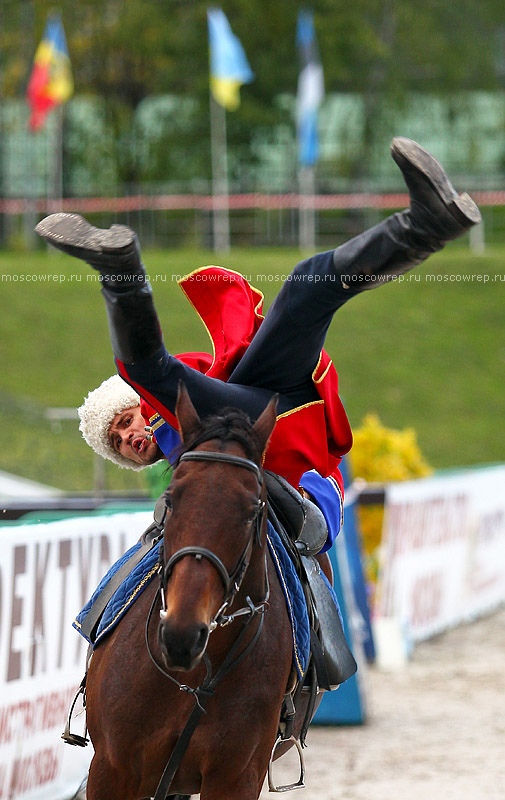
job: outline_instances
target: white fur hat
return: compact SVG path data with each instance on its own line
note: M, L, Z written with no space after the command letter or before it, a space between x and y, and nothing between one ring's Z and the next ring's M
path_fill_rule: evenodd
M138 464L126 458L114 450L108 439L108 429L114 417L123 410L140 405L140 396L118 375L114 375L102 383L99 387L89 393L82 406L77 409L80 420L79 428L88 445L93 448L96 453L122 467L136 470L143 469L144 465Z

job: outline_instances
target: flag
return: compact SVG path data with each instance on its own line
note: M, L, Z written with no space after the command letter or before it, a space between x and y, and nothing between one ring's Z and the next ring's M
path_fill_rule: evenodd
M29 124L32 131L37 131L44 125L47 115L52 108L65 102L73 94L73 83L69 58L63 26L59 14L49 15L43 37L35 54L34 63L27 89L27 98L31 112Z
M254 77L239 39L233 34L226 16L220 8L207 9L208 22L210 57L210 81L212 94L217 102L226 109L230 111L236 110L240 104L239 88L242 84L251 82Z
M314 28L312 11L300 10L298 18L296 39L300 57L301 67L298 83L297 104L296 111L299 163L304 166L312 166L316 163L319 153L318 130L318 114L319 106L324 96L324 88L323 71L319 56Z

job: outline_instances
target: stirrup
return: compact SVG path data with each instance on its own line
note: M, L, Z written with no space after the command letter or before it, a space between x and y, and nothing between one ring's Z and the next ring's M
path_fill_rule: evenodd
M305 788L305 768L302 748L300 742L293 736L286 738L284 738L279 734L273 747L272 750L268 766L268 785L269 791L278 793L290 791L299 788ZM285 742L293 742L295 745L298 753L300 766L300 773L298 782L290 784L279 786L276 785L273 778L273 762L276 750L279 744Z
M85 726L84 732L84 736L70 732L70 726L75 705L79 696L82 695L83 699L83 706L85 710L85 690L87 674L86 673L79 687L71 705L68 715L64 731L61 736L65 743L75 746L86 747L90 740L87 735L87 726Z

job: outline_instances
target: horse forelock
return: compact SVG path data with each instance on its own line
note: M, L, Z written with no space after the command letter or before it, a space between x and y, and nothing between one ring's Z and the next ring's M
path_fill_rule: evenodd
M224 450L226 444L233 442L240 444L244 449L246 457L259 464L261 463L262 449L260 441L247 414L240 410L232 408L225 408L219 414L211 415L204 419L200 428L184 442L179 452L179 457L186 452L196 449L200 445L211 440L216 440L220 442L219 449Z

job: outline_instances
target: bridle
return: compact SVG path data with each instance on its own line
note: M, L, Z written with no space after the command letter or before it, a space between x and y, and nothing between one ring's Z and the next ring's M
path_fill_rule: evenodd
M260 491L254 513L249 523L250 529L248 540L235 567L230 573L219 557L206 547L195 545L181 548L172 555L160 571L161 618L165 613L165 589L175 564L187 556L192 556L198 560L204 558L211 563L218 573L224 588L224 597L221 605L208 627L211 633L216 627L230 624L235 618L264 610L269 597L268 577L265 597L255 606L250 597L246 598L247 607L240 609L229 615L225 614L240 589L244 576L249 565L252 549L255 543L259 545L261 540L261 531L267 503L260 497L264 479L260 468L251 460L243 457L225 453L210 451L188 451L180 456L177 466L184 461L216 462L235 465L253 472L258 482Z
M261 544L261 533L267 506L261 495L263 487L263 475L261 469L250 459L222 452L193 450L185 452L180 456L176 465L176 470L182 461L196 461L224 463L240 467L254 473L259 485L258 499L250 522L248 539L235 568L230 574L221 559L209 549L199 545L187 546L179 549L164 564L164 547L160 546L159 577L159 590L154 596L146 622L145 633L146 646L151 660L158 670L184 691L194 694L196 690L176 680L157 660L151 650L148 634L149 627L158 595L161 603L160 616L162 620L166 612L165 599L165 590L175 564L187 556L191 556L198 560L204 558L212 564L218 573L224 588L223 602L209 624L209 633L220 627L228 625L239 617L249 617L235 644L239 644L250 622L260 616L260 625L256 633L247 646L246 651L254 644L260 631L264 612L268 605L270 591L265 550L265 596L256 604L250 597L246 596L246 605L230 614L225 613L232 603L240 589L245 574L249 565L253 544ZM165 499L165 506L157 522L160 528L164 527L166 516L169 508ZM207 653L203 657L207 667L207 676L204 683L210 679L211 668ZM229 668L235 667L237 661L229 663ZM244 651L239 658L246 656Z
M146 622L145 639L149 655L156 668L182 690L194 695L195 705L165 767L154 796L153 800L164 800L167 796L174 777L194 731L209 699L213 696L217 686L224 676L237 666L254 647L259 638L269 597L269 589L265 550L265 570L266 588L265 597L255 605L249 596L245 597L247 606L228 615L224 613L232 603L239 590L248 565L254 543L260 544L262 527L266 512L266 504L262 497L263 477L261 470L252 460L235 455L211 451L187 451L180 456L177 466L183 461L197 461L227 463L246 469L254 473L259 485L258 501L249 524L250 529L247 543L234 570L230 574L219 557L207 548L195 545L181 548L173 554L165 565L161 562L163 547L160 548L160 593L163 613L165 587L175 564L187 555L199 559L205 558L216 568L224 587L224 600L209 626L210 632L219 626L229 625L237 617L246 615L248 618L216 673L212 675L212 668L208 654L204 652L203 657L206 668L206 676L200 685L194 688L180 682L158 663L150 649L148 632L149 624L158 594L155 594ZM259 617L259 624L247 644L243 646L250 624ZM168 509L164 509L163 522Z

